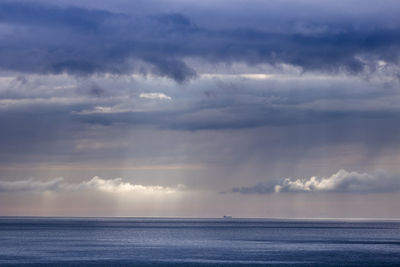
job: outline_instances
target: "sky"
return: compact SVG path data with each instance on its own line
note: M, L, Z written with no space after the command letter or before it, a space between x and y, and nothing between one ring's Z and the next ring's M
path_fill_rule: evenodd
M382 0L319 1L313 0L226 1L140 0L134 1L62 0L16 1L0 0L0 216L159 216L206 217L311 218L400 218L400 22L398 1Z

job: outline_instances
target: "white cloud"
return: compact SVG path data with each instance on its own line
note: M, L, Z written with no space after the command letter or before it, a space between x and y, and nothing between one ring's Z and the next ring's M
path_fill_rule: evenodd
M296 179L286 178L277 183L260 183L254 186L237 188L233 188L231 192L245 194L264 194L286 192L332 192L355 193L389 192L400 191L400 177L396 176L388 176L384 171L377 171L371 174L366 173L350 172L342 169L336 173L326 177L320 177L314 176L304 179Z
M77 185L76 188L80 190L92 190L113 193L137 192L148 193L156 192L171 193L184 189L184 185L178 185L174 188L168 187L158 186L160 185L152 186L146 186L142 185L132 184L128 182L123 182L122 178L108 179L103 179L97 176L88 181L85 181Z
M285 191L292 192L344 192L362 192L385 191L390 191L396 188L394 186L396 180L390 179L382 172L378 172L371 174L366 173L350 172L343 169L328 177L320 177L314 176L307 179L301 179L291 180L290 178L286 178L281 184L275 186L275 192L281 192Z
M184 190L185 186L180 184L175 187L166 187L157 185L153 186L147 186L125 182L121 178L109 179L105 179L95 176L90 180L79 183L66 183L62 177L57 178L47 181L39 181L31 179L18 181L0 181L0 192L43 192L48 191L48 192L71 191L92 191L112 193L173 193Z
M171 97L166 95L163 93L155 92L157 93L142 93L138 96L141 98L152 99L167 100L171 100L172 99Z

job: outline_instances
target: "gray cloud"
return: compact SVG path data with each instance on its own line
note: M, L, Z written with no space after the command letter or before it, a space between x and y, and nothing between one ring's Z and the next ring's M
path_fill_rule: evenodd
M0 124L5 125L0 132L0 158L3 163L41 161L72 161L81 162L103 159L121 160L125 157L144 157L155 160L164 151L170 151L169 158L179 157L180 146L195 148L197 140L186 141L183 135L203 136L208 134L212 140L212 131L219 131L228 138L232 131L253 130L258 132L226 145L234 147L257 142L258 145L240 149L232 154L255 153L262 159L271 151L278 155L285 154L280 145L290 146L292 153L285 157L299 157L304 151L321 146L360 145L368 147L371 159L382 148L396 148L400 143L397 103L398 95L395 85L387 87L380 81L368 81L361 79L322 77L322 78L305 75L292 77L280 76L264 79L253 79L229 76L217 78L200 78L182 86L184 90L168 79L147 79L143 77L133 79L129 76L109 77L93 77L89 79L78 79L63 75L51 76L25 75L23 79L11 77L0 81ZM140 131L157 132L157 141L146 144L146 138L135 134ZM90 141L94 143L110 144L106 146L86 146L96 148L96 152L81 145ZM148 99L142 96L153 97L154 93L171 97L171 100ZM186 157L195 160L207 158L206 154L192 153ZM171 141L166 145L161 141L166 131ZM133 153L121 153L121 142L126 150L134 149ZM204 94L205 89L214 90L212 98ZM215 144L210 148L216 156L223 150L214 149ZM117 138L120 142L112 148ZM166 149L160 152L159 145ZM335 166L342 169L349 166Z
M232 189L232 193L249 194L261 194L279 193L322 192L356 193L371 193L394 192L400 191L400 180L399 176L389 176L384 172L380 171L370 174L366 173L350 172L342 169L330 176L326 177L319 177L315 176L305 179L296 179L286 178L277 182L261 183L248 187L237 187Z
M36 181L32 179L17 181L0 181L0 192L26 192L33 191L37 192L50 191L55 191L59 190L63 187L62 183L64 179L60 177L59 178L55 178L49 181Z
M217 9L215 18L211 18L192 9L186 9L187 14L174 12L160 13L155 2L150 1L147 5L147 15L131 14L128 9L125 14L112 11L81 7L70 7L24 1L1 1L0 6L0 21L3 25L0 34L1 47L0 54L0 69L31 73L67 73L79 75L90 75L96 73L152 73L159 76L166 76L180 83L196 76L196 66L189 66L187 60L193 58L209 63L224 63L243 62L250 65L265 64L289 64L300 67L306 71L345 72L349 73L374 72L378 66L380 61L397 66L399 62L400 26L398 19L391 18L389 28L382 17L390 7L396 8L396 3L386 2L386 9L377 11L369 10L369 16L354 19L350 16L343 18L335 18L344 7L334 6L331 12L324 10L325 16L299 17L292 9L283 10L279 4L274 3L270 11L267 4L256 2L260 10L266 10L264 14L254 8L250 8L249 17L253 11L253 24L243 26L240 20L231 20L230 24L219 27L210 26L210 20L218 25L218 16L224 17L222 9ZM297 9L317 14L318 6L309 1L308 5L297 5ZM230 9L234 15L241 8L240 3L235 3ZM282 18L273 13L274 8L281 11ZM276 20L264 20L270 13Z

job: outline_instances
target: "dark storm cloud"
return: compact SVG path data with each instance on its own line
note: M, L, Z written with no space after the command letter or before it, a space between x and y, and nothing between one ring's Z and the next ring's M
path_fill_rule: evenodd
M41 4L32 2L2 1L0 5L1 6L0 13L0 18L1 22L6 23L20 25L40 25L46 27L57 27L62 26L74 30L91 31L95 31L106 19L110 18L113 14L106 11L101 11L78 8L66 8L62 9L54 6Z
M170 77L177 81L182 81L195 75L194 71L185 64L180 57L176 56L176 45L165 39L166 35L178 31L185 32L185 29L193 26L187 24L184 16L176 14L167 14L151 17L134 18L105 11L91 10L80 8L65 8L44 4L24 2L16 2L2 1L0 5L0 20L6 29L4 34L0 37L2 41L0 56L2 62L0 66L4 69L30 73L66 73L84 75L107 72L120 74L132 72L136 66L135 62L130 62L130 59L147 62L151 65L150 71L158 75Z
M275 22L265 21L264 16L272 15L262 3L257 3L265 13L252 9L245 15L251 17L251 12L255 12L250 26L247 21L244 27L239 19L218 28L218 18L196 14L196 10L187 9L188 14L175 12L160 13L154 2L149 2L146 10L154 10L154 14L140 15L125 14L104 10L98 10L78 7L55 6L51 4L14 1L0 1L1 36L0 65L2 69L31 73L67 73L85 75L96 73L115 73L150 72L156 75L165 76L181 82L196 76L195 69L184 61L190 58L197 58L209 63L221 63L243 62L251 65L264 63L271 64L285 63L301 67L304 71L313 70L331 72L344 71L350 73L359 73L363 71L374 71L377 60L383 60L391 64L397 65L399 61L400 29L398 20L392 20L390 24L378 22L371 28L371 21L376 21L383 15L378 11L358 20L352 20L351 16L345 17L346 25L334 19L339 11L325 12L328 17L301 18L292 10L281 10L283 18ZM310 13L318 14L318 10L307 7L299 7ZM224 17L223 8L212 13ZM210 26L214 20L217 26Z
M240 131L255 128L257 143L266 144L250 148L264 155L270 148L280 152L280 146L292 146L300 151L321 145L364 144L376 152L378 147L399 146L399 114L394 103L398 97L398 84L391 79L392 85L386 88L382 80L367 81L349 76L332 77L338 72L356 73L376 70L378 60L384 60L380 74L385 77L396 74L385 69L388 62L397 71L399 47L399 19L379 9L367 8L367 12L357 14L352 8L348 14L338 15L349 6L322 10L300 6L285 6L277 2L257 2L244 11L237 2L223 4L231 8L198 9L193 7L179 8L172 4L165 13L154 1L139 2L146 11L141 13L136 1L126 8L99 10L97 1L93 7L75 7L28 1L0 1L0 68L20 72L17 78L9 84L4 82L0 91L0 125L7 125L0 130L1 157L4 161L11 160L10 150L21 160L28 151L44 150L43 154L73 154L76 159L83 150L77 149L70 143L80 145L80 136L90 137L94 128L98 127L104 131L103 141L125 133L129 129L152 129L200 135L218 130L228 136L232 129ZM247 65L288 63L300 67L304 70L322 70L334 75L313 80L313 74L280 76L279 66L275 70L276 77L264 79L242 78L228 72L227 76L212 78L196 73L195 69L210 74L217 68L212 63L220 63L224 66L238 62L245 66L243 71L258 69ZM182 82L197 76L198 80L177 85L163 79L147 79L125 76L90 76L96 73L150 73ZM141 93L162 93L170 97L168 101L140 98ZM44 74L64 72L85 77L28 75L32 73ZM279 142L269 138L269 130L279 128ZM303 10L308 16L299 15Z

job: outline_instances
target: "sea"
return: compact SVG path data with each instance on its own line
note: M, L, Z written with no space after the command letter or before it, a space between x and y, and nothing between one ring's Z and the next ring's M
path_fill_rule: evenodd
M371 220L301 220L275 219L237 219L233 218L209 219L175 218L71 218L19 217L0 217L0 265L57 266L237 266L289 266L293 265L306 266L400 266L400 221L392 220L385 221Z

